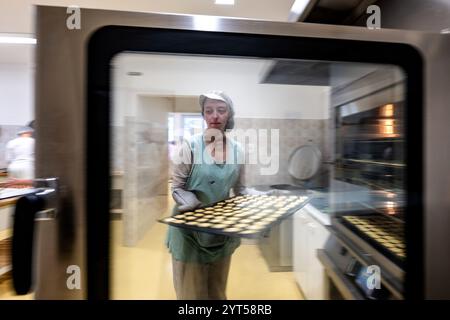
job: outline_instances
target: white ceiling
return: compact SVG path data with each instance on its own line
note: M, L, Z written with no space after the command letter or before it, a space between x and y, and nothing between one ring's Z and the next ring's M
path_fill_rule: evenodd
M143 95L157 97L197 97L205 91L216 90L222 90L228 93L234 101L236 116L244 118L300 119L326 119L328 115L328 89L319 86L285 85L260 83L264 76L274 60L254 58L225 58L215 57L132 53L124 53L119 55L112 61L113 73L114 102L117 113L115 121L120 121L120 112L124 112L133 106L133 95ZM139 71L143 74L139 77L126 75L130 71L135 72Z
M9 0L0 0L0 33L19 33L34 34L34 22L33 5L43 5L66 6L75 4L83 8L91 8L130 11L159 12L227 16L265 20L283 21L287 21L290 9L295 0L235 0L235 5L231 6L223 5L216 5L213 0L99 0L17 0L13 1ZM29 66L33 65L33 57L34 45L8 45L0 44L0 65L19 64Z
M189 79L206 77L211 78L213 74L219 74L223 77L227 76L239 78L245 75L249 78L251 74L254 83L259 83L274 61L267 59L259 59L203 57L176 55L146 54L137 53L121 53L111 62L114 69L114 87L119 88L128 88L136 91L149 92L154 89L155 75L166 74L168 79L175 79L183 77L187 83ZM140 72L143 73L139 77L127 75L128 72ZM172 95L175 96L181 96L180 92ZM202 92L192 94L196 96Z
M19 65L29 67L34 65L33 61L34 53L34 45L20 45L0 44L0 65Z
M231 6L225 5L216 5L214 0L102 0L17 0L13 1L9 0L0 0L0 32L4 32L33 33L33 5L37 4L44 5L67 6L76 4L82 8L91 8L130 11L164 12L173 13L200 14L209 15L228 16L266 20L287 21L290 9L295 0L235 0L235 5Z

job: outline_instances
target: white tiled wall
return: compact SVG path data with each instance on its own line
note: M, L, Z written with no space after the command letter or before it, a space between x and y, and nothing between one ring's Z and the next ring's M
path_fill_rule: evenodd
M126 119L125 124L122 148L124 174L123 205L124 238L124 244L128 246L136 245L160 215L166 210L165 203L160 201L160 197L167 197L168 170L167 133L167 128L162 127L158 124L147 121L142 121L136 120L133 116Z
M303 119L264 119L236 118L235 123L235 129L279 129L279 171L274 175L261 175L259 165L246 165L245 183L249 186L256 185L285 184L293 183L288 171L288 162L290 154L297 148L306 144L314 144L318 146L322 153L323 157L322 161L328 161L331 153L330 149L331 147L329 136L329 120Z

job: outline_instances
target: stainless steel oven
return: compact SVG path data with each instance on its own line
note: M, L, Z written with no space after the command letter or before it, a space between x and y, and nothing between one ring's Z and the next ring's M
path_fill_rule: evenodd
M343 88L336 88L333 92L335 122L335 161L334 179L361 188L362 197L347 198L343 207L342 202L334 203L334 216L330 227L331 235L329 241L319 254L330 278L330 290L337 288L345 296L364 299L405 299L405 275L407 243L405 223L412 213L408 210L407 199L408 188L407 177L407 155L408 141L407 129L411 130L407 115L408 110L405 105L405 77L398 69L376 68L364 77ZM379 284L378 288L371 288L368 270L380 272ZM334 201L339 201L341 197L337 194Z
M37 6L36 97L36 177L58 177L60 189L57 216L36 222L36 235L32 276L37 299L60 298L75 298L106 299L112 297L111 269L115 268L111 255L110 238L114 231L110 220L111 176L111 135L112 105L116 97L113 87L116 57L123 53L132 53L229 59L258 59L327 62L331 71L344 76L339 70L349 64L361 64L395 66L404 76L404 101L393 101L395 115L405 109L408 115L399 117L405 121L405 143L398 137L378 142L376 136L356 130L355 134L368 134L359 142L337 141L333 147L339 150L333 180L365 187L369 184L394 187L405 182L401 202L405 206L390 221L403 224L406 243L404 259L394 259L374 242L360 240L362 236L345 216L370 218L371 212L380 208L351 209L347 196L336 202L336 214L332 232L336 236L327 257L327 269L336 271L330 278L340 277L340 282L363 281L365 275L356 267L375 264L382 268L382 280L391 297L412 299L425 298L448 298L450 294L449 257L448 209L450 205L446 192L450 186L449 148L442 148L442 139L449 135L450 114L446 104L450 97L447 88L450 78L447 68L449 61L450 43L445 35L389 30L370 30L363 28L232 19L213 17L109 11L82 9L82 29L70 30L66 27L66 8ZM342 100L332 102L338 125L351 124L379 110L371 108L356 114L345 96L337 97ZM78 266L81 271L81 288L75 290L66 286L69 266ZM29 275L31 266L17 265L20 277ZM345 265L345 269L355 266L344 279L336 270ZM348 255L334 256L336 252L353 252L352 259L346 260ZM386 132L398 129L386 123ZM397 148L403 149L403 157L397 157ZM378 86L382 92L383 84L378 82L370 87ZM162 76L157 83L165 83ZM369 192L364 195L379 196ZM358 129L373 128L369 125ZM344 298L352 296L343 293Z

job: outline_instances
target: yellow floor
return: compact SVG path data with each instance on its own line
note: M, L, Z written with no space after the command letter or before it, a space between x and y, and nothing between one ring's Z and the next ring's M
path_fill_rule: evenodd
M167 228L165 224L155 223L154 225L136 247L125 247L121 245L122 225L120 221L112 221L113 240L112 275L113 275L112 294L112 299L175 299L175 293L173 287L171 265L171 257L164 245L164 240ZM303 299L291 272L270 272L256 244L242 244L233 255L228 283L227 294L228 299L280 299L284 300L297 299Z
M34 298L34 294L32 293L25 295L16 295L13 290L13 286L11 278L5 276L1 278L0 283L0 300L33 300Z
M112 299L175 299L175 293L173 288L171 264L171 257L163 244L167 226L157 222L135 248L122 246L121 236L122 221L115 221L111 223L113 234L112 242L113 246L112 267ZM296 299L303 299L291 272L269 272L266 263L262 257L257 244L242 244L233 255L229 277L227 293L228 299L281 299L285 300ZM13 295L12 282L9 278L0 282L0 299L33 299L33 294L22 296Z
M13 290L13 285L11 276L11 272L7 273L9 274L5 274L1 276L0 277L0 300L32 300L34 296L33 292L32 294L24 295L20 296L15 294ZM7 229L0 231L0 240L7 239L5 238L10 238L12 234L12 229Z

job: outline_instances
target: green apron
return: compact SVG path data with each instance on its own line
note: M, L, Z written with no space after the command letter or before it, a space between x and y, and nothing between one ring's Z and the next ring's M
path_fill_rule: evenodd
M242 154L242 150L235 141L227 138L227 160L225 164L216 164L208 152L204 152L205 146L203 134L193 136L190 142L193 153L193 163L190 175L186 183L186 190L193 192L202 204L203 207L223 200L229 197L229 191L235 184L239 178L240 165L237 160ZM231 255L240 244L239 238L194 231L177 227L169 226L166 242L170 252L176 260L187 262L206 263L211 263ZM172 215L179 213L176 205L173 210Z

